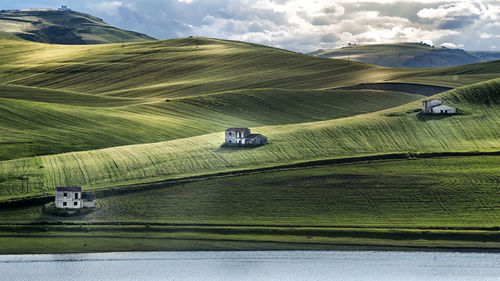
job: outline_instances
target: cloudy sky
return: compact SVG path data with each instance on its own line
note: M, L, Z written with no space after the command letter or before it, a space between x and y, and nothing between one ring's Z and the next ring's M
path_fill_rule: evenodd
M491 50L500 51L500 0L467 1L427 0L422 1L380 0L368 0L364 2L344 0L155 0L1 0L0 9L55 8L63 3L75 10L91 14L102 18L108 23L121 28L141 32L160 39L190 36L190 35L247 41L303 52L345 46L348 42L365 43L376 43L409 41L414 42L424 41L439 46L458 47L470 50Z

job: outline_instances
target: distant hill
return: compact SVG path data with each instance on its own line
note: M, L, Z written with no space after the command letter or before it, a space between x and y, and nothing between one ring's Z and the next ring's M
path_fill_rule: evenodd
M0 11L0 35L7 37L15 37L31 41L46 43L75 45L76 44L95 44L150 41L155 39L143 34L131 31L122 30L105 23L102 19L83 13L72 11L61 11L49 9L35 9L31 10L4 10Z
M453 49L442 47L434 47L421 43L399 43L395 44L381 44L359 45L352 45L338 49L326 50L319 50L308 54L310 55L325 58L348 59L382 66L393 67L416 68L433 68L462 65L481 62L491 61L500 59L500 52L470 52L459 49Z

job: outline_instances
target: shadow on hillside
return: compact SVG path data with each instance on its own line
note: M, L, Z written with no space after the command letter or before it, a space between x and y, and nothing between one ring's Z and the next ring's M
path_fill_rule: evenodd
M371 90L392 91L402 92L406 93L422 95L427 96L432 96L439 93L453 89L452 88L437 86L419 84L409 83L400 83L388 82L386 83L363 83L358 85L340 88L340 89L351 90L360 90L367 89Z
M228 145L224 143L217 149L217 152L229 152L243 150L251 150L256 149L260 147L264 146L267 144L259 145ZM267 146L269 144L268 142Z
M440 120L452 117L456 115L457 114L424 114L421 112L420 112L416 114L416 118L420 121L424 122L432 120Z

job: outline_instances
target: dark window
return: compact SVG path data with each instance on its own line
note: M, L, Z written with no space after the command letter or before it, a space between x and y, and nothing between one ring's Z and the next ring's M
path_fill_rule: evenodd
M63 206L67 206L67 202L63 202Z
M64 193L63 196L66 197L67 197L67 193Z
M75 199L78 199L78 193L75 193Z
M231 134L233 133L229 132L229 136L233 135Z
M231 143L231 140L229 140L229 143Z
M78 202L74 202L74 206L77 206L78 204Z

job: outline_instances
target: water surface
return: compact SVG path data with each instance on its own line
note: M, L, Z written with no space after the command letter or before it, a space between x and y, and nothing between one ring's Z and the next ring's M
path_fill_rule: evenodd
M301 281L308 280L369 280L392 281L416 280L420 281L445 280L455 281L466 280L500 280L500 254L488 253L443 253L419 252L335 251L324 252L310 251L257 252L240 251L236 252L141 252L40 255L0 255L0 280L16 281L91 280L133 281L150 280L293 280Z

